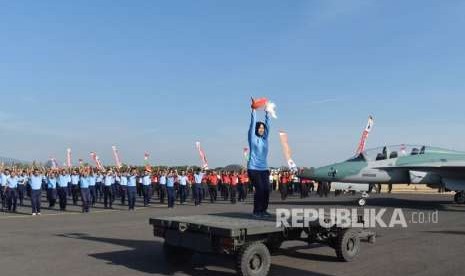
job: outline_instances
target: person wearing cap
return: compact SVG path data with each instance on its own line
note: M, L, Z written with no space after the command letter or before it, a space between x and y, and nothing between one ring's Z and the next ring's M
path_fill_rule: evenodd
M113 203L113 190L112 186L114 182L114 178L113 174L111 170L109 170L105 176L104 179L104 204L104 208L107 209L113 209L112 205Z
M67 173L66 170L62 170L60 175L58 176L57 181L57 191L59 203L60 210L62 211L66 211L67 204L68 186L69 181L70 177Z
M33 216L40 215L41 215L41 206L42 184L44 177L40 172L38 169L35 169L31 175L29 177L29 183L31 190L31 200L32 214Z
M131 174L128 176L127 180L127 188L128 200L128 204L129 210L133 210L135 209L135 205L137 189L137 175L136 170L133 170Z
M178 177L179 188L180 200L180 204L184 204L186 202L187 194L187 186L189 181L185 171L181 171L181 175L179 176Z
M49 208L54 208L56 203L57 193L57 180L56 176L54 172L50 172L48 175L47 180L47 197L49 204Z
M2 171L0 175L0 194L1 208L2 212L6 206L6 200L5 189L7 185L7 179L9 174L9 170L7 169L3 171Z
M194 192L195 206L200 206L202 202L202 184L204 176L204 174L201 169L197 169L196 173L194 175Z
M176 175L174 171L172 169L167 176L166 181L166 186L168 202L168 208L174 208L175 200L175 187L174 187L176 180Z
M166 171L162 171L159 180L159 191L160 203L164 205L166 193L167 175Z
M144 207L146 207L150 205L150 201L152 193L151 189L152 187L150 171L146 170L144 175L142 178L142 185L143 197Z
M72 172L71 177L71 193L74 206L78 204L79 196L79 181L80 177L77 171L76 170Z
M217 200L217 192L218 182L218 178L215 172L213 171L211 171L208 176L207 179L208 179L209 191L210 202L214 204Z
M88 177L89 179L89 184L90 200L90 204L93 208L95 206L96 200L96 183L97 177L94 171L92 169Z
M120 179L120 195L121 205L123 205L124 206L126 202L127 190L128 181L127 172L125 172L121 174Z
M8 212L16 212L17 206L17 188L19 179L15 171L11 171L11 175L7 174L8 177L7 177L5 189L6 205Z
M18 194L19 206L23 207L22 206L24 205L24 201L26 190L26 184L28 177L27 178L27 173L24 169L19 177L17 192Z
M90 187L90 181L89 172L85 169L81 174L79 182L81 194L82 208L82 213L89 213L90 209L90 202L91 204L89 185Z

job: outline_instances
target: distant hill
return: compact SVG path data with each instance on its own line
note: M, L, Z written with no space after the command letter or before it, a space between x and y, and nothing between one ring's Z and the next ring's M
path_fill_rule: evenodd
M9 166L17 164L29 164L30 162L25 161L13 158L0 156L0 164L5 164L3 165Z

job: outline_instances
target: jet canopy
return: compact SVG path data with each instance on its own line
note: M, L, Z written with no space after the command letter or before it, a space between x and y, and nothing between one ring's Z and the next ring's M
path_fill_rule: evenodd
M438 154L465 154L462 152L451 150L435 147L426 146L422 145L410 145L403 144L399 145L387 146L376 148L366 150L359 154L349 159L348 161L376 161L396 158L398 157L412 155L418 155L435 153Z

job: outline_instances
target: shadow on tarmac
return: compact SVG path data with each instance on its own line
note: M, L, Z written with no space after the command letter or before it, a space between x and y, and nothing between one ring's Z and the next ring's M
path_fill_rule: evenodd
M236 275L233 259L226 256L195 254L191 264L187 264L182 267L173 267L169 265L164 258L162 253L162 247L163 243L158 241L133 240L95 237L80 233L59 234L59 237L76 239L111 244L131 248L123 251L115 251L88 255L94 258L105 261L110 265L115 265L127 267L127 268L145 273L154 274L172 275L177 272L182 272L194 276L229 276ZM324 274L278 265L272 265L270 275L316 276L329 276L328 274ZM293 251L301 249L304 247L293 248L283 249L282 252L289 256L303 259L321 261L327 261L331 262L335 261L335 257L323 256L312 254L306 254Z
M465 231L448 230L444 230L442 231L424 231L424 233L438 234L453 235L461 235L465 236Z

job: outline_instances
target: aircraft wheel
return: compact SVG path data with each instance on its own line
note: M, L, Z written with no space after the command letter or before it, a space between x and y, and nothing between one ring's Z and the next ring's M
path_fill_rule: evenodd
M465 194L462 190L461 192L457 192L454 197L454 199L455 203L460 204L465 204Z
M362 198L357 201L357 202L360 207L362 207L366 205L366 203L367 203L365 198Z

